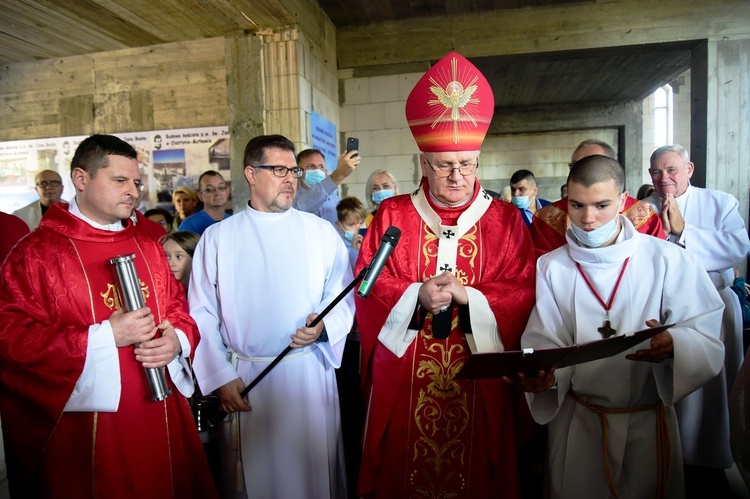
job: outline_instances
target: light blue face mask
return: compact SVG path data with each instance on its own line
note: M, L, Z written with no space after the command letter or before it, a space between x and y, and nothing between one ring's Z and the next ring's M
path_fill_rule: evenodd
M394 196L395 192L391 189L386 189L382 190L376 191L372 193L372 199L375 204L379 205L383 200Z
M346 231L345 229L344 234L345 240L352 241L355 234L355 231Z
M585 231L571 222L570 228L577 240L581 243L589 247L599 247L603 244L612 239L617 235L619 228L617 222L618 214L609 222L592 231Z
M307 170L304 177L305 183L309 186L313 186L319 183L325 179L326 175L322 170L318 169L312 170Z
M511 200L514 205L521 209L525 209L529 206L530 202L530 197L528 196L512 196Z

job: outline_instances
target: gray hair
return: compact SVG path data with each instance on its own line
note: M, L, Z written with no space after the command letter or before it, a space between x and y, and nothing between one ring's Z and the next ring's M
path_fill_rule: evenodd
M671 153L675 153L679 154L686 163L690 161L688 151L682 146L678 144L672 144L659 147L654 151L650 157L650 164L653 165L660 158L666 154Z

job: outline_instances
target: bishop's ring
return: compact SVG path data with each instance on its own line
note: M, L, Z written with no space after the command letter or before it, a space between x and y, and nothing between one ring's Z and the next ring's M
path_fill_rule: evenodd
M440 313L444 313L443 312L447 311L448 307L449 306L442 306L439 310Z

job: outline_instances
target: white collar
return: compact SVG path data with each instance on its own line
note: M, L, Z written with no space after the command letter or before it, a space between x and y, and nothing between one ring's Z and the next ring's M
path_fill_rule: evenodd
M679 208L680 212L684 215L686 205L692 191L692 186L688 182L688 186L685 192L680 196L675 198Z
M111 224L101 224L85 216L80 210L76 201L76 197L73 197L69 204L69 213L82 220L91 226L97 229L113 232L118 232L124 230L124 227L121 220Z

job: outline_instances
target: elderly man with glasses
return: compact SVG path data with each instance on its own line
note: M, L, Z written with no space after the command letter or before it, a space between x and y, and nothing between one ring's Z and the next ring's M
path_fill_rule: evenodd
M35 229L39 224L42 217L52 204L60 201L63 190L63 185L61 177L55 170L43 170L36 175L35 180L35 186L39 199L15 211L13 214L25 221L31 230Z
M343 446L335 370L341 363L345 340L353 321L353 299L348 295L315 328L306 326L353 280L347 250L332 224L322 218L293 208L296 190L305 170L296 163L293 144L281 135L258 136L248 142L244 155L245 174L251 199L243 211L207 229L195 250L189 292L190 309L201 333L201 343L196 353L194 368L202 393L218 392L222 410L234 416L221 427L222 483L226 497L346 498ZM294 348L245 398L240 393L288 345Z
M486 78L464 57L452 52L430 69L416 85L406 101L406 117L418 147L422 178L418 191L383 200L365 236L355 272L360 270L372 259L387 228L397 226L403 234L367 300L356 299L362 349L362 374L368 407L358 494L365 497L408 497L448 495L455 497L516 497L520 496L517 458L518 406L523 400L500 380L456 380L456 374L472 353L519 349L521 335L534 301L534 266L531 239L515 206L492 198L481 186L477 178L481 146L494 112L494 97Z
M202 210L186 218L179 226L179 230L191 232L201 235L210 226L227 218L229 215L225 210L225 205L228 199L228 187L220 173L212 169L201 174L199 178L199 189L197 194L199 199L203 202L204 206Z
M734 278L733 268L740 265L747 258L750 248L747 229L740 213L738 200L730 194L716 190L691 185L690 180L695 170L686 149L678 144L658 147L651 155L649 172L656 192L644 200L660 215L668 240L698 257L719 293L725 306L720 335L726 351L724 370L702 388L679 402L676 406L682 440L686 482L686 497L704 497L708 494L718 497L730 494L724 470L731 467L734 462L730 448L730 431L728 409L728 394L743 358L742 318L740 304L736 295L731 289Z

